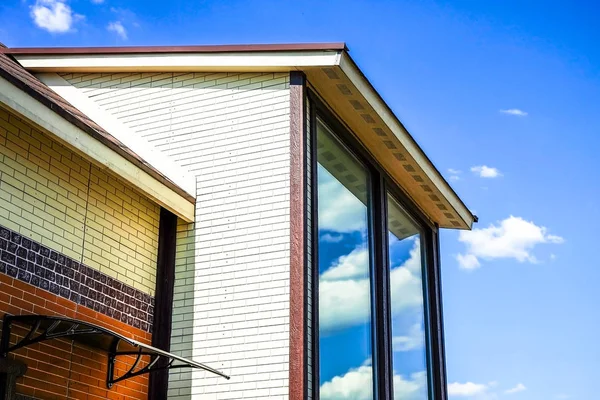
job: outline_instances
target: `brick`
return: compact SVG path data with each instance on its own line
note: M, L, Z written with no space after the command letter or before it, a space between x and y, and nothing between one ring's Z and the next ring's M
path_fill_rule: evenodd
M16 154L26 158L28 153L27 151L28 145L18 138L14 136L9 136L6 142L6 148L10 150ZM6 128L10 131L12 128L14 131L14 127L11 127L11 125L7 125Z
M0 146L0 154L3 154L5 157L5 159L8 158L15 160L16 160L17 156L17 153L9 148L7 145L10 141L5 139L3 140L3 144L4 145Z
M3 157L3 161L0 165L0 171L9 175L13 175L15 170L25 174L27 168L22 161L28 161L18 154L16 160L9 157ZM33 167L38 168L34 164Z
M4 190L11 191L11 194L17 194L20 196L19 192L18 192L14 189L16 189L21 192L25 190L25 185L21 180L20 182L17 178L7 174L2 173L2 186Z

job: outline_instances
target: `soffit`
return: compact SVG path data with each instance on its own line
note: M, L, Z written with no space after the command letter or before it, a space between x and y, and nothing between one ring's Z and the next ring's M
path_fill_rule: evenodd
M304 69L309 83L330 109L363 145L366 149L397 184L416 204L429 219L444 228L461 229L470 229L474 219L472 215L418 147L419 152L407 150L406 140L413 141L408 132L394 132L381 115L381 110L377 110L367 99L352 81L340 66Z

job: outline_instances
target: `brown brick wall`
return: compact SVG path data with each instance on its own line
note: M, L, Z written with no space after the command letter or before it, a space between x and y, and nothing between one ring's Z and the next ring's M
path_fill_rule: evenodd
M25 347L10 355L24 362L29 366L25 376L18 379L17 392L40 399L84 399L89 400L112 399L147 399L148 376L144 375L118 383L109 391L106 387L107 354L77 344L71 341L55 339ZM0 313L16 315L32 314L59 315L82 320L102 326L147 344L151 344L151 334L135 328L95 311L4 274L0 274ZM11 343L15 343L18 336L24 335L25 331L16 325L12 328ZM127 360L116 364L116 375L122 374L131 360Z

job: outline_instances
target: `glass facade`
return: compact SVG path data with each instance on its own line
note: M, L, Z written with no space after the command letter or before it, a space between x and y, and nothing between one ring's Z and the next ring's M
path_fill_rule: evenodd
M427 371L427 355L425 347L425 318L423 300L423 270L421 250L421 236L419 229L395 199L388 194L387 199L388 259L390 290L390 298L393 380L393 400L427 400L428 396Z
M315 355L317 359L318 399L327 400L431 400L444 390L439 375L432 379L432 362L440 369L441 352L437 335L432 340L427 333L432 324L441 328L441 320L430 317L438 311L428 311L428 258L437 240L433 228L405 207L409 202L403 203L394 195L396 188L370 157L361 152L353 141L337 131L345 129L332 123L337 128L331 129L318 115L312 124L313 148L316 194L311 201L318 206L312 212L316 227L312 244L314 253L313 264L319 269L312 275L316 281L318 306L312 309L319 314L314 332L317 336ZM434 349L428 343L436 343Z
M343 393L352 385L360 392L360 399L373 399L372 347L371 282L368 206L367 188L369 179L367 171L341 144L322 122L318 120L317 131L318 258L319 278L319 332L321 399L347 398Z

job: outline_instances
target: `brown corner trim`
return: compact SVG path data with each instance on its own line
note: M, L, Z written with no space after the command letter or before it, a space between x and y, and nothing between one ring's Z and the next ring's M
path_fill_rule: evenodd
M306 243L307 220L306 215L306 176L307 172L306 143L307 137L305 112L306 78L302 72L292 71L290 75L290 236L290 343L289 366L289 400L305 400L307 393L307 374L306 363L307 357L306 302L307 298L306 293L307 266Z
M62 47L30 48L4 48L0 47L0 53L16 55L81 55L85 54L89 55L98 54L152 54L185 53L212 53L235 52L264 52L287 51L342 51L347 50L344 42L335 42L333 43L302 43L280 44L260 44L226 45L202 45L180 46L158 46L114 47Z
M161 206L159 229L156 284L155 299L155 311L152 332L152 346L165 351L170 351L170 341L171 337L174 291L176 246L177 216ZM168 369L163 369L151 373L149 379L148 400L166 400L168 385Z

